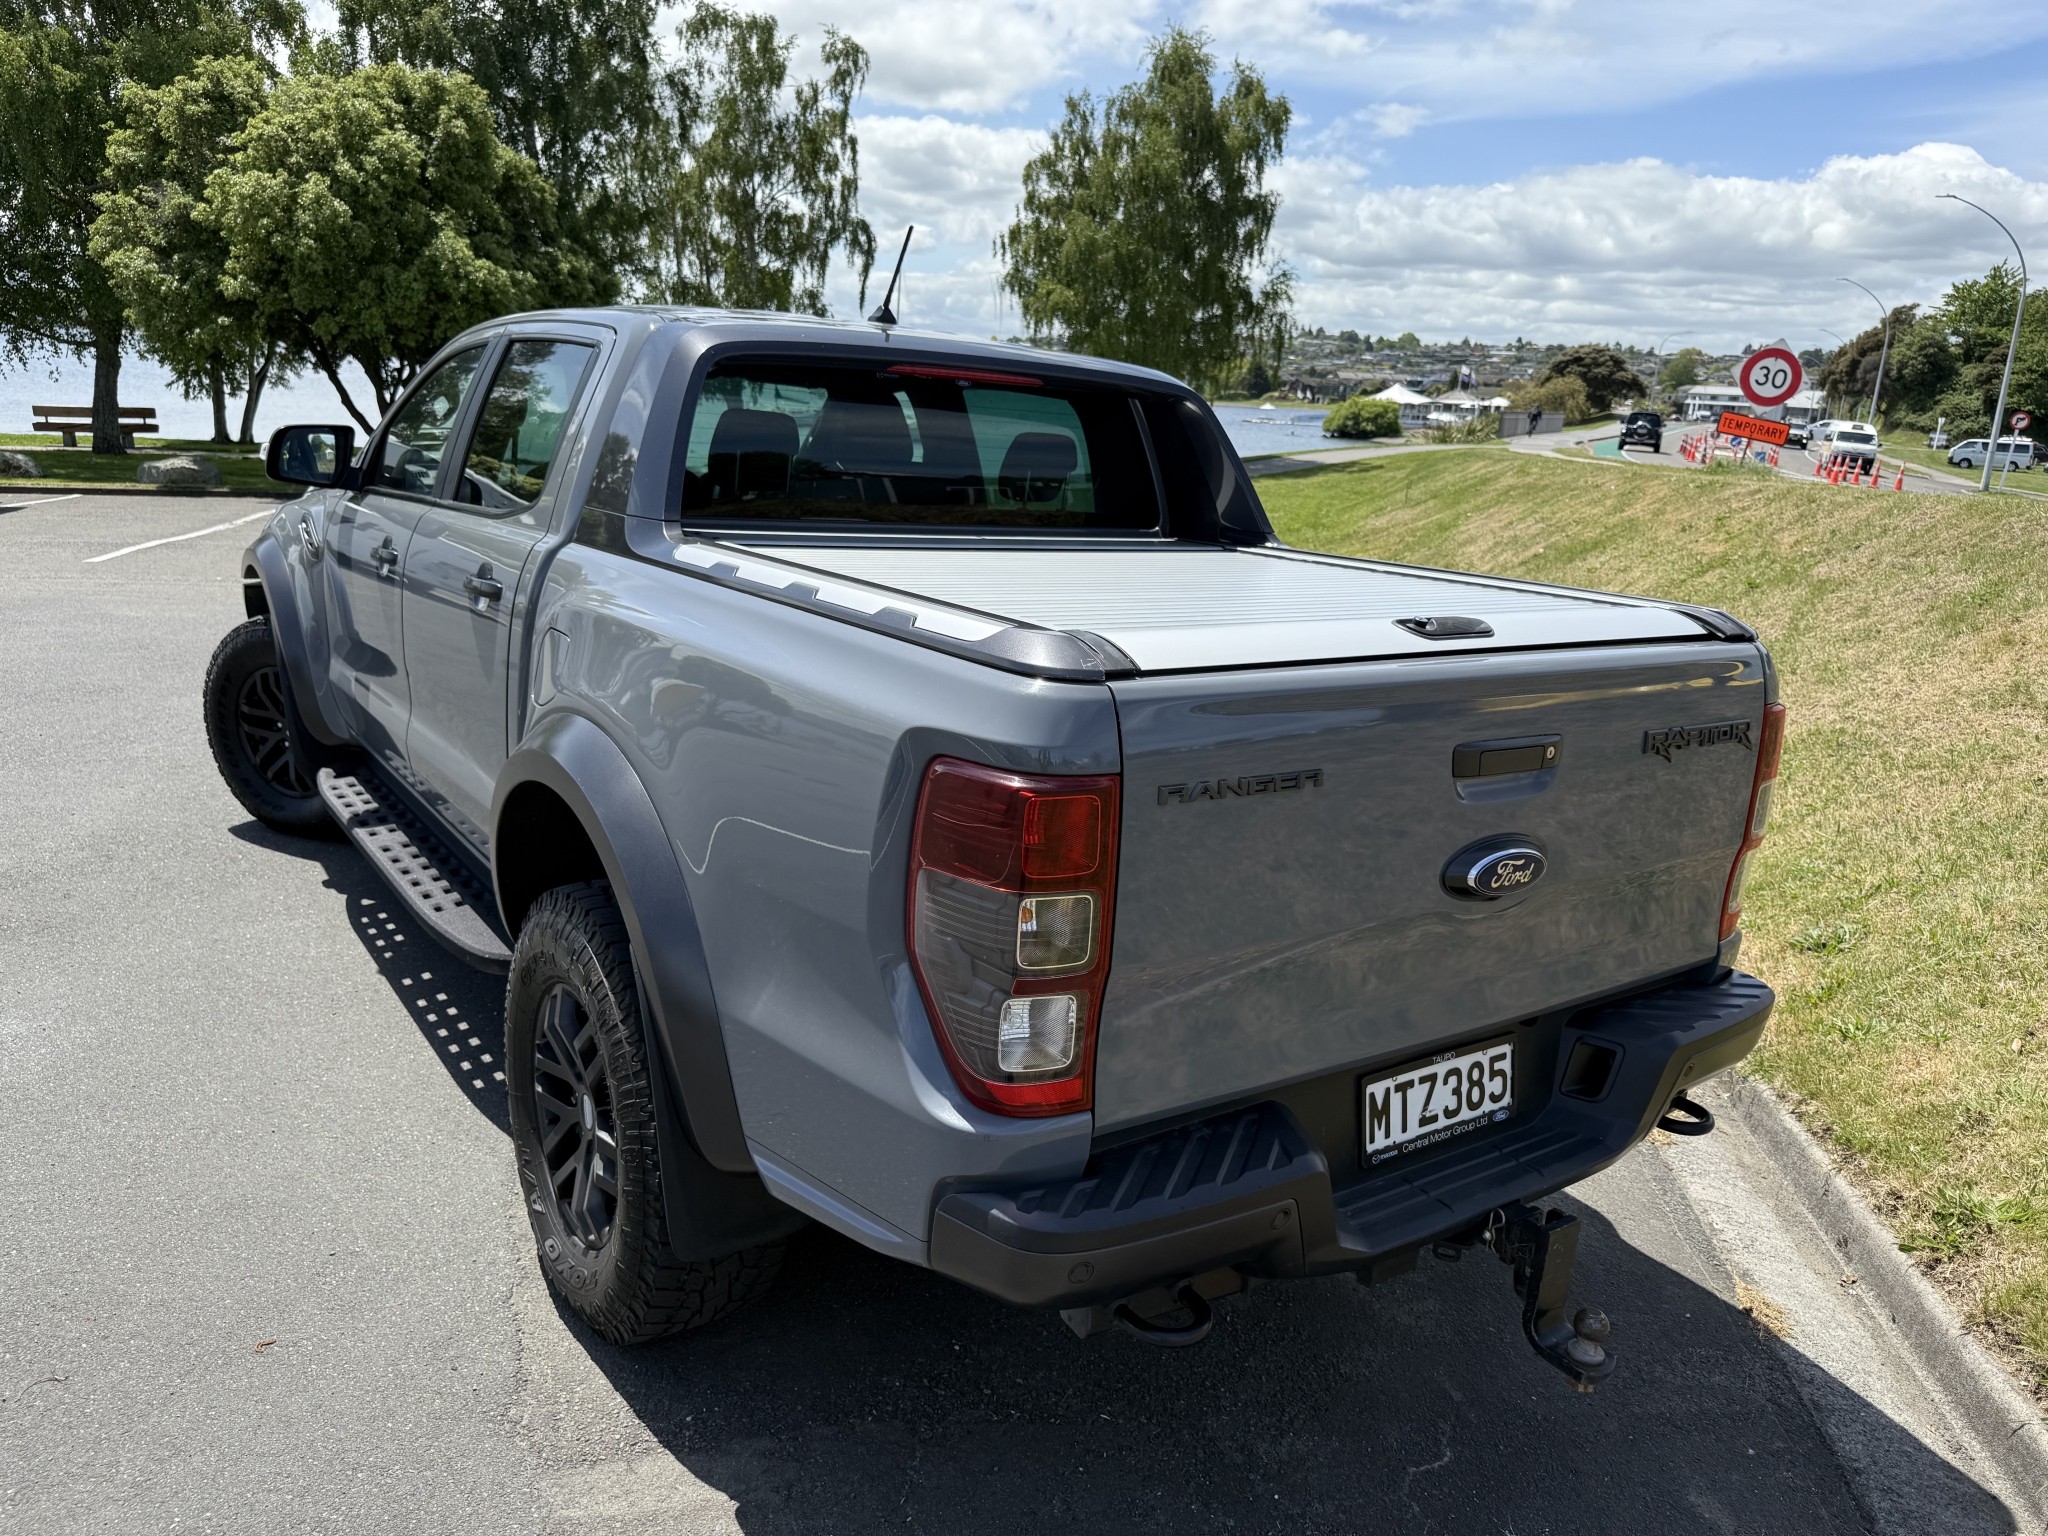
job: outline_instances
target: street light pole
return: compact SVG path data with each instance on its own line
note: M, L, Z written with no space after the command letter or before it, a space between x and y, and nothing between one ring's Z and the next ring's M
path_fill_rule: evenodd
M1870 420L1874 431L1878 423L1877 411L1885 365L1888 354L1889 332L1889 311L1871 290L1855 280L1844 277L1839 280L1857 287L1868 295L1878 307L1882 328L1882 339L1880 357L1870 407Z
M1690 335L1691 332L1682 330L1669 333L1660 338L1651 351L1652 357L1662 357L1662 345L1669 340L1679 336ZM1651 382L1652 395L1654 399L1658 381L1654 378ZM1661 366L1658 371L1661 376L1662 370Z
M1940 198L1964 203L1991 218L2012 242L2020 263L2019 299L1998 395L1979 490L1989 492L1992 464L1997 455L2009 386L2027 296L2027 272L2024 252L2010 230L1994 215L1979 205L1953 194L1939 194Z

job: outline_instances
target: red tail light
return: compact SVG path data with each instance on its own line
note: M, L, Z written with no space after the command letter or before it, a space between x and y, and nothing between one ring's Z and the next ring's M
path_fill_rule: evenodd
M1779 767L1786 711L1783 703L1766 704L1756 755L1756 765L1743 841L1729 875L1719 935L1725 942L1739 927L1748 864L1754 851L1762 844Z
M961 760L940 757L929 764L920 795L913 838L908 914L909 947L916 975L942 1051L965 1094L985 1108L1016 1117L1062 1114L1090 1107L1095 1036L1110 947L1120 783L1117 777L1020 776Z

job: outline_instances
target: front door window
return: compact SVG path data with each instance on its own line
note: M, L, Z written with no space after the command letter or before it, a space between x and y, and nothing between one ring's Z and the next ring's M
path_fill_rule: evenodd
M482 356L481 346L455 354L425 379L395 415L381 443L373 469L373 487L420 496L433 496L443 455Z
M516 340L506 351L481 406L453 499L492 512L528 511L539 498L561 444L568 416L595 348L566 340Z

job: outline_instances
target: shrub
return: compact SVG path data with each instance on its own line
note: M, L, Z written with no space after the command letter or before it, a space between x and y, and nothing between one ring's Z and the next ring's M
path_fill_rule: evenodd
M1495 414L1483 412L1473 418L1432 428L1425 434L1430 442L1443 444L1466 444L1495 441L1499 438L1501 418Z
M1526 414L1530 409L1541 408L1546 414L1561 413L1566 425L1577 425L1589 419L1594 414L1584 383L1577 378L1566 376L1539 383L1510 386L1508 393L1515 411Z
M1325 416L1322 429L1325 435L1346 438L1365 438L1398 436L1403 433L1399 406L1395 401L1353 397L1340 402Z

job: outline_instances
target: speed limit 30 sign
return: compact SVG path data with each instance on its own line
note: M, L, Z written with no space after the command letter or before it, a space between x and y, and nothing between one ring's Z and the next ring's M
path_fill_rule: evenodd
M1751 354L1743 363L1738 374L1738 384L1746 398L1760 407L1771 408L1783 405L1797 393L1803 381L1803 370L1797 357L1787 349L1772 346Z

